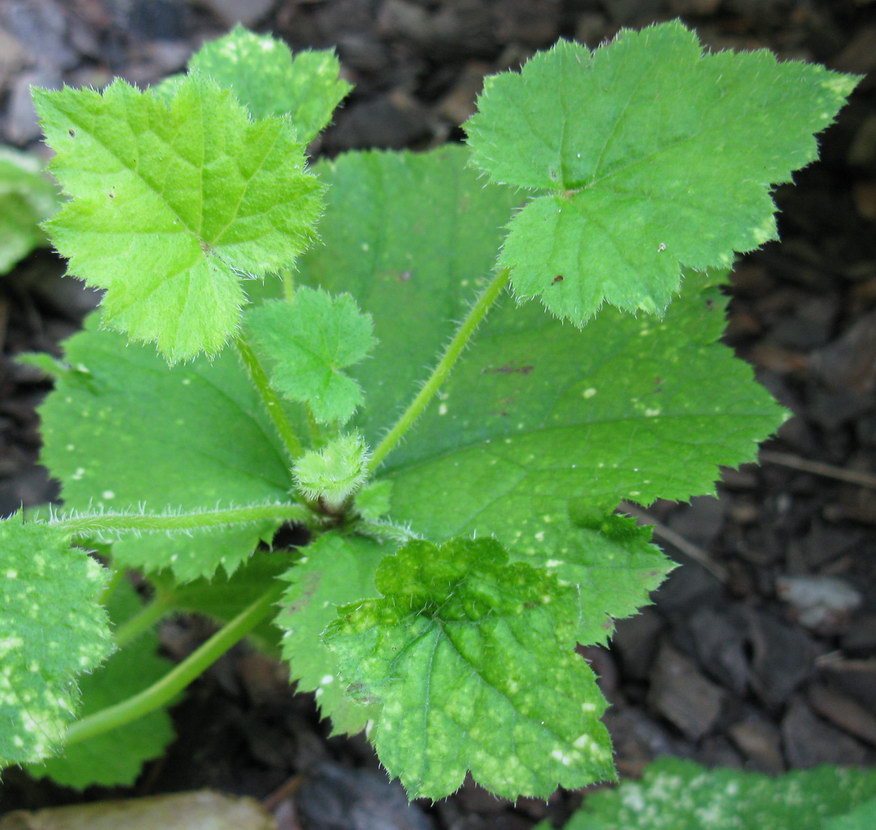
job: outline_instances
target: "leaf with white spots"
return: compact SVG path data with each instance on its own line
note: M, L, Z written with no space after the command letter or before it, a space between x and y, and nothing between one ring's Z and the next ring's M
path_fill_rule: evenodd
M344 733L353 734L362 730L373 713L373 709L366 697L349 688L339 675L337 656L322 644L321 637L326 627L336 618L338 605L377 596L373 576L382 557L393 551L392 547L359 536L342 536L332 533L322 536L304 549L304 557L281 577L289 586L281 599L282 609L275 621L283 632L282 655L289 665L291 676L300 691L314 691L322 716L331 718L333 734Z
M581 327L605 301L627 311L663 312L679 287L683 268L730 267L735 252L751 251L777 235L770 187L790 180L792 172L817 158L815 134L828 126L860 78L798 61L778 62L770 51L704 53L695 33L676 21L622 33L593 52L581 44L564 41L530 59L519 73L510 72L487 78L476 113L465 125L475 164L493 180L543 192L512 220L499 262L508 269L518 298L539 297L552 313Z
M474 780L500 797L547 796L559 786L573 788L615 778L609 735L599 719L606 705L589 667L575 652L575 591L541 569L510 561L495 539L455 539L439 547L426 541L411 541L379 564L374 582L382 597L356 602L339 609L339 619L328 627L324 638L336 655L342 680L377 707L369 737L388 772L401 780L410 797L444 798L461 786L469 770Z
M614 621L633 615L639 608L650 603L649 594L658 587L675 565L659 548L651 543L652 528L639 526L633 518L597 510L575 517L575 524L568 520L547 523L528 540L521 539L515 547L515 559L545 568L550 573L555 574L561 583L574 586L576 590L577 614L576 638L580 644L606 644L614 629Z
M114 650L107 615L97 601L107 579L104 569L83 550L71 547L65 532L42 524L24 523L18 514L0 523L0 766L40 761L58 750L67 728L78 712L80 701L76 678L98 667Z
M680 500L713 492L720 465L733 466L755 459L757 442L769 436L784 420L784 412L755 381L751 369L718 340L723 331L725 298L706 278L689 276L684 293L674 302L663 320L639 319L607 307L582 331L561 324L534 305L518 308L509 303L492 313L443 389L444 401L435 401L402 444L387 459L380 475L393 481L392 518L435 540L474 533L496 535L511 552L531 552L543 539L549 557L553 527L568 522L570 509L608 513L623 500L648 504L659 498Z
M746 366L718 341L723 331L725 301L715 283L720 276L687 274L684 291L662 320L637 318L606 307L583 331L562 324L533 303L520 307L506 299L493 308L431 406L381 466L380 476L393 482L391 519L412 524L414 530L436 541L470 533L495 534L513 554L531 549L550 524L568 523L570 501L608 512L624 499L647 504L658 498L681 499L713 491L719 468L754 460L757 444L781 425L784 415ZM369 405L350 421L373 446L385 433L388 420L409 402L411 386L424 380L478 287L491 272L502 229L518 198L508 188L486 185L466 165L466 149L448 147L423 155L376 153L349 154L317 169L329 187L327 209L321 227L327 244L302 258L302 280L350 292L373 319L378 342L372 358L349 369L362 386Z
M208 75L221 86L229 88L256 118L287 115L298 139L304 143L311 141L328 123L336 107L351 89L351 85L339 77L340 66L337 57L331 50L303 51L293 56L286 44L272 36L253 33L239 25L226 35L202 46L188 62L189 73Z
M346 423L363 400L361 386L342 370L363 360L375 344L370 316L361 312L352 296L345 294L333 296L324 291L302 286L295 292L293 301L268 301L246 313L245 325L257 354L264 358L272 385L287 398L308 404L315 418L321 423Z
M605 789L587 796L583 806L565 826L565 830L739 830L821 830L848 826L835 821L876 796L876 770L822 766L815 769L794 771L774 778L762 774L731 769L707 769L690 761L674 758L663 758L649 764L641 781L626 780L614 789ZM544 823L538 830L549 830Z
M44 442L41 460L61 483L66 510L135 510L143 504L151 514L178 510L192 511L287 500L291 481L284 452L265 410L234 351L225 351L212 361L200 358L187 365L170 368L148 346L126 345L122 335L96 330L97 318L91 317L86 330L65 341L66 370L60 372L54 389L40 408ZM255 524L175 536L153 535L116 541L112 552L117 563L150 571L170 568L181 581L212 575L220 565L229 573L245 561L262 539L270 539L280 523L260 522Z
M59 784L80 789L93 785L112 786L133 784L140 773L143 763L160 755L175 735L167 709L158 709L124 725L64 748L59 757L49 759L38 765L29 765L28 770L33 777L48 777ZM158 636L150 629L111 656L107 662L94 672L83 677L80 682L82 701L80 717L88 716L133 696L161 678L173 665L157 655ZM142 602L131 584L124 579L115 589L107 605L113 623L118 626L141 610Z
M238 329L241 309L246 300L243 281L289 267L315 237L314 226L321 210L321 186L305 169L304 147L285 118L270 117L253 121L248 111L205 75L189 75L178 84L169 100L152 90L141 91L118 79L101 93L90 89L34 90L34 98L49 144L56 153L49 167L71 199L47 225L52 244L69 260L70 272L95 287L107 289L102 304L104 323L138 341L153 342L170 363L218 352Z

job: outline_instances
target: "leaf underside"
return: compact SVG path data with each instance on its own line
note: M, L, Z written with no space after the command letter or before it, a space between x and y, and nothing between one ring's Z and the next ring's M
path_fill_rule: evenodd
M97 601L106 579L103 568L83 550L71 547L63 531L41 524L24 524L18 515L0 523L0 665L0 766L39 761L57 751L67 727L78 711L80 699L76 678L96 668L113 650L107 615Z
M87 89L33 92L48 144L57 152L49 168L72 198L47 225L53 244L70 262L70 272L93 286L108 289L103 302L104 324L125 332L132 340L153 341L169 362L191 359L202 351L214 355L236 331L245 295L242 280L288 267L314 238L313 226L320 212L321 187L304 169L303 147L283 117L251 121L248 112L208 77L197 75L182 79L169 102L153 90L140 91L118 79L102 93Z
M493 180L533 190L539 193L511 222L499 262L508 269L518 298L539 297L550 312L581 327L606 301L622 309L662 313L681 284L682 268L730 267L735 252L751 251L776 235L771 185L789 181L792 172L817 158L814 134L828 126L859 79L799 61L778 62L770 51L704 53L695 33L677 21L620 33L614 41L591 52L584 45L563 41L529 60L520 72L488 77L475 114L465 125L475 164Z

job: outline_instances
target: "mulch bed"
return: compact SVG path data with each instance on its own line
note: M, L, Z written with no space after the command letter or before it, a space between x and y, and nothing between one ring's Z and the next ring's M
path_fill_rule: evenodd
M762 450L762 464L726 472L717 499L699 497L689 505L658 503L647 511L669 553L682 563L655 596L655 606L620 624L611 649L584 648L613 706L607 716L622 773L635 775L654 756L669 753L701 761L774 773L821 763L873 764L876 754L876 204L876 83L869 74L822 142L822 160L777 191L782 239L743 259L736 270L726 342L753 365L759 378L795 415ZM0 139L39 151L38 132L27 98L28 85L101 84L118 74L145 85L179 69L202 41L222 34L235 19L286 38L293 48L336 46L347 76L357 87L321 141L319 152L331 155L358 147L426 148L458 137L485 74L512 67L559 36L576 37L594 46L619 30L681 15L712 48L771 48L786 58L804 58L863 75L876 69L876 3L848 0L490 0L289 0L172 2L168 0L3 0L0 4ZM407 806L397 785L388 785L364 739L327 739L308 695L291 696L283 669L240 645L213 667L174 711L180 736L165 758L148 765L132 792L138 795L209 786L266 800L283 828L454 828L529 828L545 816L560 823L580 801L580 794L558 793L547 803L523 798L514 806L469 785L442 803ZM49 389L40 374L9 359L24 351L59 351L58 342L73 332L95 300L74 281L59 279L64 267L49 252L37 252L0 282L0 509L4 514L57 497L57 487L36 463L40 437L34 408ZM6 772L0 812L132 793L91 789L81 794ZM202 620L174 620L164 626L163 641L169 654L184 655L208 630Z

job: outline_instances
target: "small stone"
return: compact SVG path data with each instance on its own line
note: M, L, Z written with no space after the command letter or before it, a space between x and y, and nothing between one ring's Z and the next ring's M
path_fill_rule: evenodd
M649 705L672 723L691 740L698 740L710 731L720 716L725 697L723 691L697 671L692 662L665 643L660 648L651 677L651 687L648 698Z
M53 89L59 89L62 84L60 75L52 70L38 70L20 75L13 83L9 101L7 119L7 136L9 141L22 146L40 137L41 131L31 95L31 86Z
M785 766L781 750L781 735L774 725L764 720L746 720L733 724L728 731L729 736L740 750L748 759L756 770L766 773L775 775L784 771Z
M817 718L810 708L801 700L797 698L791 705L782 723L781 728L786 757L790 766L796 768L808 768L823 764L837 764L846 766L865 763L868 755L865 749L854 739Z

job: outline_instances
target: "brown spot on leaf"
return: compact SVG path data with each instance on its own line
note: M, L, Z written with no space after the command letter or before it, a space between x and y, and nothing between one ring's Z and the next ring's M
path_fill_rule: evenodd
M70 137L75 137L76 134L74 130L69 128L68 133Z
M553 285L564 281L564 276L562 275L556 275L553 279L551 283Z
M505 364L497 367L488 367L481 371L483 373L498 374L518 374L527 375L536 368L532 365L513 366L509 364Z

